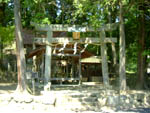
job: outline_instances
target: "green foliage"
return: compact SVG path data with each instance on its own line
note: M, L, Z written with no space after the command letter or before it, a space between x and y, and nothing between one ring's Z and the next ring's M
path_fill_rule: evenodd
M150 55L150 49L148 49L144 51L143 55L149 57ZM147 63L150 63L150 58L148 58L146 59Z
M23 26L27 28L27 27L31 27L29 26L31 21L34 22L42 24L49 24L53 23L57 21L56 15L58 8L56 6L55 0L31 0L33 1L27 0L22 0L21 4L22 10L22 18Z
M146 50L145 50L143 54L143 55L147 56L145 55L150 55L150 49Z
M92 25L97 27L101 25L103 22L104 24L103 15L104 17L103 13L103 9L101 7L101 3L98 1L94 2L90 0L75 0L73 6L74 4L75 8L74 17L73 17L76 24L78 22L78 18L80 17L84 17L84 15L86 15L84 20L86 21L82 21L81 25L82 24L87 24Z
M0 0L0 3L3 2L7 3L12 0Z
M45 16L41 13L37 13L34 18L31 19L32 21L37 23L44 24L51 24L51 23L48 17L43 17Z
M14 39L14 26L2 27L0 25L0 36L1 40L4 45L10 44Z

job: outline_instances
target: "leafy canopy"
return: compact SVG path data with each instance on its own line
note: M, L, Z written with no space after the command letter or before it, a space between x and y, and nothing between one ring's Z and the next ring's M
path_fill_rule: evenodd
M1 42L5 45L10 44L14 39L14 26L10 26L4 27L0 26L0 36Z

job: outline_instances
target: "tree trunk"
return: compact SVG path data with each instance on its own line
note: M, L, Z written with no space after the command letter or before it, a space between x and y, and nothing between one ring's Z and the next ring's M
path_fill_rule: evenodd
M0 5L0 25L4 27L5 25L6 27L5 22L5 11L6 3L5 2L1 2ZM0 38L0 58L3 62L3 48L4 44L3 46L3 40L1 36Z
M126 90L126 78L125 63L125 59L126 61L125 54L125 36L124 25L123 14L123 10L122 1L120 0L120 4L119 2L120 8L120 13L119 17L120 21L120 56L119 69L120 83L120 90Z
M16 48L17 58L17 62L18 78L18 84L17 91L22 92L24 92L26 89L26 76L25 78L26 66L25 57L23 44L22 29L21 19L20 6L20 0L14 0L14 10L15 24L16 42L16 46L17 50Z
M5 26L6 26L5 21L5 13L6 3L5 2L1 2L0 5L0 18L1 16L0 21L0 25Z
M0 59L3 60L3 44L1 36L0 37Z
M139 30L138 39L139 37L138 42L139 48L138 53L138 57L137 72L137 81L136 88L139 89L143 89L144 87L144 76L145 70L144 72L145 68L145 56L143 56L143 54L145 47L145 25L144 10L144 6L145 5L141 4L140 8L142 12L141 13L139 19ZM141 2L142 4L142 1Z

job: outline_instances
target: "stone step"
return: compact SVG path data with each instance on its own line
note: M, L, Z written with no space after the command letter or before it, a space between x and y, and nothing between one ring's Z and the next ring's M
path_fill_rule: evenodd
M97 98L95 93L90 93L86 94L82 93L76 94L78 93L74 93L70 94L62 94L58 96L57 97L56 102L56 106L59 107L63 106L64 108L77 109L85 109L89 108L87 109L92 109L92 108L96 109L96 106L97 108L99 101L98 103L98 98Z
M76 98L71 98L71 96L68 100L72 102L80 102L84 103L97 102L98 100L98 98L96 97L90 97Z
M98 107L98 103L96 102L66 102L62 103L58 102L60 103L56 103L56 107L62 107L63 105L63 109L86 109L84 110L89 109L96 109Z
M65 94L73 98L77 98L86 97L99 97L100 93L101 92L85 92L87 93L83 92L81 93L73 93Z

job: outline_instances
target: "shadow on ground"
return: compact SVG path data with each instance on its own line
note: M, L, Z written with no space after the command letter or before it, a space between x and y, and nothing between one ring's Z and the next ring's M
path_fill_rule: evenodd
M128 113L128 112L131 113L129 112L138 113L150 113L150 108L138 108L134 109L131 109L123 110L120 111L127 112ZM121 110L117 110L119 111L115 111L118 112Z
M12 93L16 90L17 84L15 83L0 83L0 94L8 93Z

